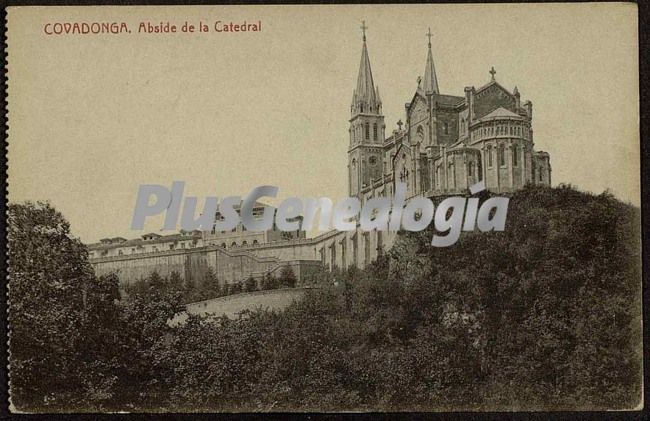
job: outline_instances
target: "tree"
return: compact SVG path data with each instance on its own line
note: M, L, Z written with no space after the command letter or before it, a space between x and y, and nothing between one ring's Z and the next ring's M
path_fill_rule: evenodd
M287 286L291 288L295 287L297 280L296 276L292 269L288 266L284 266L281 271L279 278L280 282L283 286Z
M171 291L182 291L183 289L183 281L180 275L177 271L172 271L169 277L169 279L167 283Z
M222 290L218 279L212 267L208 267L204 277L204 281L203 285L204 293L206 299L210 298L214 298L222 295Z
M145 279L150 291L161 291L166 290L169 284L167 280L159 275L157 271L154 271ZM175 277L181 277L176 273Z
M197 295L198 291L197 286L194 279L188 276L185 280L184 290L182 294L183 300L185 303L197 301Z
M8 205L9 315L11 338L9 345L10 353L11 397L13 405L24 411L72 409L81 405L86 409L110 397L114 378L109 350L114 349L114 335L110 334L119 312L115 302L119 297L116 276L96 278L87 259L87 250L81 242L70 235L69 223L47 202Z
M118 384L116 386L115 409L123 409L126 402L136 407L162 407L169 392L169 383L173 375L173 368L164 357L164 353L169 351L169 341L174 335L174 330L167 322L184 309L181 292L168 289L152 289L147 293L137 293L129 295L121 304L120 322L113 328L119 336L119 351L115 357L119 364ZM156 282L157 275L152 273L145 281L149 283L153 277Z

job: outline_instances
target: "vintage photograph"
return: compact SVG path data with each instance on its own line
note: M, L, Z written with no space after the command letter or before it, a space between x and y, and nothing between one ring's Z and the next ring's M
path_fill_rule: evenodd
M557 3L553 4L11 7L7 9L8 363L10 412L19 413L73 413L572 411L637 411L643 408L643 376L638 39L637 5L630 3Z

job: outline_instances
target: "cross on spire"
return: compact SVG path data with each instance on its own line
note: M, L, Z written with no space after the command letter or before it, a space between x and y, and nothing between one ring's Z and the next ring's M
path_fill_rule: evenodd
M492 66L490 71L489 72L491 75L491 79L494 80L495 80L495 76L496 72L493 66Z
M360 28L362 29L363 37L363 41L366 41L366 29L368 29L368 28L365 23L365 20L362 20L362 26Z
M428 31L426 35L428 38L428 45L430 49L431 46L431 39L432 35L430 30L430 26L428 29Z

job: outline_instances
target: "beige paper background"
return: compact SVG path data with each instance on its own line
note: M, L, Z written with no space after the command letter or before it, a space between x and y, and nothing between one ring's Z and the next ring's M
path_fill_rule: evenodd
M244 194L259 184L279 185L281 197L327 196L336 199L347 195L346 155L349 108L358 70L361 46L360 21L365 18L373 76L381 91L389 134L416 89L416 79L424 70L427 28L431 26L434 57L441 93L463 95L464 86L481 86L489 81L488 69L495 66L497 80L511 91L517 85L523 98L533 101L536 149L550 152L554 184L569 183L597 194L608 188L619 198L639 205L639 128L637 8L631 3L575 4L310 6L154 7L13 7L8 10L9 132L9 201L47 199L71 221L73 233L88 242L109 236L137 237L129 227L138 186L143 183L171 185L172 180L186 180L186 195L217 196ZM153 35L136 33L139 21L210 22L217 20L241 22L262 20L263 32ZM128 22L132 34L46 36L43 32L45 22ZM159 219L150 222L146 231L159 231Z

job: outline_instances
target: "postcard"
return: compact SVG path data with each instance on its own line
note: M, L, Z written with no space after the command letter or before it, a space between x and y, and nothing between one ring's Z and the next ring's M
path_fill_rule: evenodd
M7 8L8 182L8 343L10 410L18 413L123 412L184 413L277 412L634 411L643 408L641 221L637 5L630 3L551 3L543 4L320 5L11 7Z

